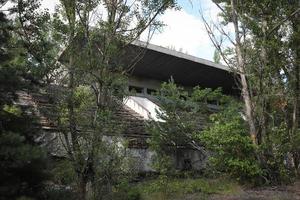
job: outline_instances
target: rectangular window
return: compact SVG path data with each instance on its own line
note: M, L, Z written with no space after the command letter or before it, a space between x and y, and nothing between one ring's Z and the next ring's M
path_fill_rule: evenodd
M151 95L155 95L157 91L153 89L148 89L147 87L147 94Z
M141 87L133 86L129 86L129 91L132 93L143 94L143 88Z

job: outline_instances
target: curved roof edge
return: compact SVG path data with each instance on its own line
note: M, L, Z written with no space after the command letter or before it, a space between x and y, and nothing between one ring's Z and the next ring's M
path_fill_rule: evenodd
M195 62L201 64L205 65L219 69L231 72L230 68L227 66L220 64L215 63L211 61L205 59L190 55L174 50L169 49L161 46L156 45L146 42L138 40L136 40L131 43L134 45L148 49L162 53L184 59Z

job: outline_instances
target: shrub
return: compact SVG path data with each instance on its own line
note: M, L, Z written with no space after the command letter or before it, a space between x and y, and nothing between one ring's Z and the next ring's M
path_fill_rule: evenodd
M292 135L288 134L288 128L285 123L281 123L270 128L267 140L263 142L260 146L259 150L261 159L261 165L264 172L265 178L267 184L273 184L290 183L296 178L296 174L294 170L292 155L295 149L299 148L299 138L295 137Z
M132 187L132 185L127 181L123 181L116 187L116 191L115 192L113 195L113 199L126 200L140 200L141 198L141 194L137 187Z
M191 178L175 178L159 177L159 178L152 180L145 181L134 186L136 188L140 191L141 199L185 199L190 195L196 195L198 200L206 197L211 194L234 194L238 193L241 189L237 183L231 180L221 178L217 179L195 178L197 179ZM166 181L162 186L162 182Z
M42 197L40 197L40 199L51 200L61 200L59 199L73 200L77 199L77 196L75 192L70 189L69 189L66 187L59 187L51 186L53 187L48 187L48 188L44 193Z
M210 116L210 124L199 136L200 140L204 143L205 147L211 151L210 164L214 169L220 172L224 172L229 174L240 181L254 181L263 174L256 157L257 148L253 145L249 136L247 127L240 112L241 108L240 104L232 100L221 108L221 111Z

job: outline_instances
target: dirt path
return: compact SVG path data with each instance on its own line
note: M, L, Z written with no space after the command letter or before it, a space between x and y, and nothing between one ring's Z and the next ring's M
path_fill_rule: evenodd
M214 195L209 198L211 200L300 200L300 182L296 182L296 183L290 186L270 187L263 188L257 189L245 190L241 191L241 193L234 195Z

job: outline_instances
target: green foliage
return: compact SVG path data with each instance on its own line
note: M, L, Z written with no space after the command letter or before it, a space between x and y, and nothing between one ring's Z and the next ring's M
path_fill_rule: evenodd
M93 185L94 189L93 194L93 198L97 199L103 197L109 199L114 197L114 191L109 188L116 188L120 183L125 182L131 179L135 174L132 167L132 161L130 155L126 154L125 146L122 140L115 138L117 139L112 138L112 141L103 142L99 148L97 153L94 158L94 169L95 173L92 181L95 181ZM134 191L130 197L129 193L127 199L134 198Z
M299 47L300 42L299 15L295 12L299 5L299 1L284 1L280 0L276 1L265 0L261 1L239 1L215 0L223 10L221 15L223 19L222 25L230 23L233 18L232 14L233 4L239 21L239 29L245 31L237 33L241 39L241 50L248 87L250 94L251 106L255 131L257 135L257 147L256 152L266 183L272 184L276 184L289 181L293 179L295 175L299 174L300 153L299 148L299 102L300 86L299 60L300 56ZM233 51L223 52L232 60L232 66L236 66L236 61L237 55Z
M263 169L265 178L268 184L274 184L289 183L295 180L296 178L292 160L292 152L299 151L299 136L293 136L292 140L289 135L286 134L288 127L283 123L272 128L272 133L268 135L267 141L260 145L259 149L261 157L261 168Z
M210 116L211 121L209 125L199 136L199 138L205 145L205 147L211 151L210 164L218 171L227 173L241 181L254 181L258 178L263 175L262 171L256 157L256 148L253 144L248 133L246 124L242 117L240 112L242 108L240 104L234 101L233 101L228 104L224 105L222 109L217 113Z
M110 108L106 108L98 109L94 100L95 96L90 88L84 85L80 85L74 89L72 99L74 116L73 121L80 130L76 134L77 139L75 147L66 140L62 140L66 152L77 150L69 156L64 162L59 162L56 166L53 172L58 183L63 184L69 184L80 183L82 176L86 182L92 182L92 189L89 193L89 198L93 199L97 199L101 197L111 198L113 194L111 188L118 184L120 180L131 177L135 173L131 171L131 157L126 153L125 142L119 135L123 129L122 125L115 116ZM68 100L71 95L64 90L54 91L53 99L55 106L60 129L63 131L62 138L64 133L68 133L69 129L69 107ZM116 104L115 109L118 108Z
M183 179L167 178L169 179L161 178L157 178L159 179L150 180L140 183L132 187L135 191L140 191L142 200L161 199L184 199L188 195L193 194L197 194L197 197L202 197L204 198L211 194L236 194L241 190L237 183L223 178L217 179L208 179L200 178L196 179L188 178ZM162 185L162 181L166 183Z
M29 88L28 74L26 69L27 65L25 65L27 57L23 47L13 35L14 28L12 21L8 20L3 12L0 12L1 33L0 40L0 88L0 160L0 199L30 199L37 198L41 193L44 187L43 182L49 177L45 170L47 161L45 151L35 142L39 135L39 128L36 124L36 120L33 115L28 115L28 113L34 113L33 111L14 104L18 99L17 91Z
M124 180L126 181L123 181L119 184L116 186L116 190L113 195L113 199L120 200L140 200L141 198L141 191L139 191L139 189L135 187L134 188L132 183L131 185L128 181L129 180Z
M123 126L116 116L116 112L123 107L123 99L127 91L127 71L137 58L135 54L133 58L126 58L128 66L124 66L124 53L130 43L141 35L147 27L151 26L151 28L161 26L155 17L161 14L167 9L174 6L175 1L169 0L164 1L140 0L130 3L126 1L103 1L95 0L91 1L61 0L53 20L54 37L61 41L67 48L62 56L68 78L64 79L60 76L56 79L64 89L59 93L55 93L53 97L58 115L56 119L64 139L63 143L68 157L76 173L78 184L82 191L78 193L85 199L85 186L89 181L92 185L91 198L97 199L102 198L111 199L112 189L123 178L129 175L130 159L126 153L124 141L120 140L119 134L123 131ZM100 4L105 10L103 17L99 15L91 28L90 16L98 9ZM134 27L132 27L131 21L135 21Z
M193 137L193 133L197 130L197 125L196 121L190 120L195 117L198 110L197 106L192 101L188 101L189 97L187 92L183 90L183 88L179 87L172 81L169 83L163 83L160 90L157 94L157 98L159 99L161 110L157 111L157 115L162 121L152 121L148 123L148 130L152 135L150 142L150 147L155 150L157 154L154 159L154 167L159 171L164 174L168 172L171 173L172 169L173 162L171 157L171 153L175 151L179 146L186 145L190 142Z
M219 53L217 49L215 49L213 57L213 61L216 63L220 64L221 57L220 52Z
M5 104L3 107L3 111L19 117L21 116L22 112L22 111L18 106L14 105L8 106L10 105Z
M0 154L1 163L0 168L1 172L0 177L1 178L0 189L1 197L9 199L24 195L30 197L36 197L43 188L42 181L44 181L47 176L46 172L44 170L46 169L45 162L45 153L36 145L32 144L33 141L30 141L30 139L25 137L26 132L25 131L18 133L6 130L7 131L1 131L0 138L1 153ZM19 124L23 122L21 120L17 120Z
M72 162L70 162L66 160L61 160L59 161L53 161L53 165L54 165L51 171L53 182L60 185L73 185L76 181L76 177L74 169L71 163Z
M169 83L163 83L156 96L160 103L161 110L156 112L161 121L152 121L148 123L148 130L152 135L150 142L150 147L157 153L154 157L153 167L163 175L169 175L175 172L174 169L174 154L178 148L187 147L196 149L205 156L206 156L201 143L199 136L208 119L208 117L213 111L213 109L209 107L209 103L222 104L228 101L228 97L222 95L220 88L214 90L209 88L203 89L197 86L190 92L185 91L183 88L176 85L172 79ZM218 105L210 105L214 107Z

